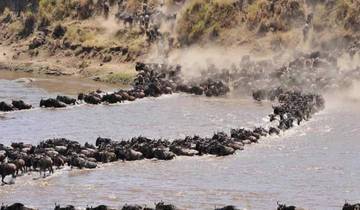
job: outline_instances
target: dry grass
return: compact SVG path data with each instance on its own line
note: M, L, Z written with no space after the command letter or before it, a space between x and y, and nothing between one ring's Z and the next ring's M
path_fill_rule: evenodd
M44 16L48 18L52 21L57 21L62 20L68 17L75 16L76 6L80 3L76 0L40 0L39 3L39 13L40 17Z
M236 11L232 0L191 0L185 7L178 22L177 27L178 38L181 44L191 44L199 40L205 36L209 38L218 36L221 29L229 27L234 24L234 20L236 20Z
M103 82L114 84L117 84L130 85L134 78L135 78L135 74L134 73L123 71L125 72L118 72L106 75L107 76L100 77L100 80Z

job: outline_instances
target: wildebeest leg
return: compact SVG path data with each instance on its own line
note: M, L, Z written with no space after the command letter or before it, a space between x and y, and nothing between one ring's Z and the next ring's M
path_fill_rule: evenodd
M3 174L2 177L2 182L3 184L7 184L4 180L5 176Z

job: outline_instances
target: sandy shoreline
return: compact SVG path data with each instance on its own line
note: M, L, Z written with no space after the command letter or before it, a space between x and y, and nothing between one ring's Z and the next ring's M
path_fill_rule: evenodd
M26 78L26 80L19 80L19 82L26 82L37 87L42 88L50 92L61 92L69 94L76 94L80 91L86 92L98 89L107 90L111 90L125 87L129 85L122 77L129 77L135 73L133 66L129 63L115 63L117 62L102 63L94 59L85 68L78 64L86 61L75 56L48 56L44 50L43 55L34 57L28 55L30 51L14 44L9 45L5 44L0 44L0 79L14 80Z
M65 56L65 50L60 52L59 55L49 55L46 49L41 51L37 56L32 56L30 50L23 46L15 44L0 44L0 70L7 70L16 72L31 73L35 75L66 76L74 78L86 79L117 84L126 83L121 81L121 77L124 75L131 75L135 74L133 63L123 63L116 61L105 63L99 61L95 59L90 60L88 59L84 59L74 56ZM113 76L115 75L119 77L119 81L107 79Z

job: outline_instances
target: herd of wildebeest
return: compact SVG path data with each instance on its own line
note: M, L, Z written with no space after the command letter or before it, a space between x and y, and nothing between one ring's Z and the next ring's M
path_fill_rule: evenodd
M146 97L157 97L166 94L170 94L176 92L182 92L200 95L205 95L209 97L214 96L219 96L224 95L230 91L229 87L220 80L207 79L196 85L190 85L185 83L182 79L180 75L181 70L180 66L174 66L153 64L136 63L136 70L138 73L134 81L133 88L125 90L121 90L111 93L106 93L100 90L95 91L87 94L80 93L77 99L66 96L58 96L55 98L41 99L40 103L40 107L51 108L62 108L73 105L83 103L92 104L97 105L95 104L108 103L106 104L120 103L126 101L132 101ZM33 105L27 104L21 100L14 100L12 103L0 102L0 111L7 112L21 110L31 109Z
M145 159L171 160L178 156L193 156L208 155L225 156L233 154L239 150L243 150L245 145L255 143L266 136L277 135L311 118L312 115L324 108L325 104L324 98L320 95L279 86L272 88L252 90L252 96L256 101L269 100L274 102L273 112L269 114L269 123L264 126L256 127L251 129L243 128L231 129L230 135L225 132L217 132L212 137L188 136L182 139L152 139L140 136L127 140L116 141L108 138L97 137L95 145L89 143L81 144L77 142L62 138L50 139L43 141L36 145L21 143L12 143L10 147L0 144L0 172L3 184L7 184L4 179L10 175L14 177L30 171L37 171L44 176L52 174L55 168L59 169L67 165L73 168L86 168L91 169L96 168L99 164L117 161L133 161ZM87 94L80 93L76 99L66 96L58 96L54 98L42 99L39 107L50 108L62 108L79 104L107 104L120 103L126 101L132 101L146 97L155 97L176 92L181 92L190 94L212 96L222 96L227 94L230 90L228 83L221 78L225 75L229 76L227 71L215 77L211 77L195 82L189 82L184 80L181 75L181 67L177 66L153 64L136 63L137 76L134 80L132 88L109 93L98 90ZM0 110L5 112L32 108L32 106L21 101L14 101L10 104L5 102L0 102ZM177 209L172 205L167 205L160 203L155 206L156 210L168 210ZM0 210L29 209L20 204L14 204L14 206L3 206ZM122 210L155 209L139 206L124 206ZM359 209L359 204L350 205L346 203L342 209L346 210ZM283 204L278 204L278 210L300 209L293 206L287 206ZM73 205L65 207L56 206L56 210L65 209L74 209ZM231 210L236 208L232 206L226 206L217 210ZM311 54L308 59L316 59L320 56ZM111 209L106 206L86 209ZM282 75L274 75L284 77L287 72L283 69Z
M104 205L100 205L95 207L87 207L84 209L89 210L181 210L174 205L170 204L166 204L163 202L158 202L160 203L155 203L155 208L139 205L127 205L127 204L120 208L112 208L108 206ZM2 205L0 209L3 210L35 210L35 209L27 207L24 204L20 203L15 203L13 204L8 206L3 204ZM301 208L294 206L287 206L286 204L282 204L278 202L277 205L278 205L277 210L303 210L305 209ZM360 203L352 204L347 203L346 201L342 208L342 210L356 210L360 209ZM55 204L55 206L54 210L75 210L77 209L74 205L69 205L61 207L61 205ZM222 207L216 207L213 209L218 210L240 210L240 209L234 206L230 205Z
M176 156L189 156L208 155L224 156L233 154L238 150L243 150L244 145L258 142L260 138L270 135L278 135L282 131L288 130L296 124L300 125L303 120L307 120L315 113L324 108L324 99L319 95L294 91L286 91L280 88L268 91L262 90L254 91L253 96L257 101L265 99L277 100L278 104L273 106L273 112L269 116L272 125L267 127L256 127L252 129L240 128L232 129L229 136L226 132L217 132L211 138L196 136L188 136L183 139L151 139L141 136L133 138L129 140L115 141L111 139L99 137L94 145L89 143L82 145L77 142L62 138L46 140L37 145L18 143L13 143L9 146L0 145L0 173L2 177L2 183L7 175L17 175L31 170L46 174L46 172L53 173L53 167L60 168L66 165L79 168L96 168L99 163L106 163L120 160L125 161L132 161L144 159L173 160ZM59 108L80 103L96 104L105 103L118 103L126 100L131 101L136 99L150 96L154 97L179 91L198 95L215 96L225 95L229 91L229 87L220 80L208 79L199 84L185 84L180 75L181 66L171 66L152 64L137 63L136 68L138 72L132 89L119 91L112 93L105 93L98 91L87 94L79 94L78 99L71 98L66 96L41 100L40 107L46 107ZM32 106L18 101L13 101L13 105L19 108ZM7 105L13 110L13 106Z

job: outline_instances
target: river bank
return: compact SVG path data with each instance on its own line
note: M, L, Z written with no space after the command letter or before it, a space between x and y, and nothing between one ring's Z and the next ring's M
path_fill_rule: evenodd
M8 46L0 45L0 71L19 72L19 75L28 73L29 76L42 78L47 77L58 77L60 81L67 77L73 80L80 79L78 80L88 81L90 80L98 82L107 83L110 85L129 85L132 79L135 74L134 67L135 64L127 63L107 63L105 64L99 61L93 61L90 63L84 64L84 60L80 58L74 57L58 56L54 57L45 55L38 57L27 56L27 50L22 51L21 49L16 46ZM1 73L5 77L12 73ZM102 87L102 84L98 85Z

